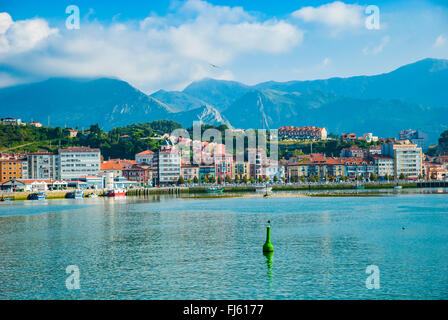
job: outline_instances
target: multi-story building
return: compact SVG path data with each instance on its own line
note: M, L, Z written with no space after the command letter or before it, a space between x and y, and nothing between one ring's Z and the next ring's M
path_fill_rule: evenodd
M318 128L313 126L303 127L298 127L288 126L286 127L280 127L278 131L278 136L280 140L320 140L327 139L327 132L326 128Z
M214 156L215 172L217 180L220 176L223 180L228 176L233 179L233 169L232 171L233 163L233 155L229 154L215 154Z
M284 168L279 162L279 161L272 160L268 160L267 163L264 168L264 174L267 179L268 177L270 181L274 181L276 179L279 181L285 177L285 173Z
M123 175L127 180L131 181L135 181L140 185L152 185L153 178L151 166L144 164L136 164L132 166L124 168L122 171Z
M156 168L156 183L162 185L166 185L176 183L180 176L181 160L179 149L176 148L170 140L167 139L162 143L161 148L153 158L153 164Z
M36 152L27 154L28 168L28 176L23 178L34 179L49 179L60 180L60 170L59 159L58 155L53 153L47 152Z
M375 164L373 160L365 158L360 158L354 157L356 158L341 158L345 166L346 175L350 180L354 180L360 177L365 180L370 178L371 174L378 174L378 168Z
M394 174L394 160L392 157L385 155L372 155L371 154L370 159L372 159L374 163L377 167L377 175L382 178L385 178L389 176L393 176Z
M367 142L374 142L378 141L378 136L373 136L373 134L371 133L366 133L361 137L359 137L359 140L363 140Z
M140 164L146 164L152 166L153 162L154 154L154 152L150 150L146 150L144 151L139 153L135 155L135 161Z
M211 179L216 179L215 166L214 164L201 164L199 167L199 181L202 182L205 180L205 177L210 180Z
M196 178L197 178L199 182L199 165L195 164L181 164L181 176L185 179L183 180L188 181L189 180L193 182L195 177Z
M24 177L23 172L23 166L25 163L25 167L27 162L19 159L0 159L0 183L1 183L12 180L21 179Z
M403 130L399 132L399 140L408 140L412 143L415 144L423 150L427 150L428 148L428 135L425 133L419 130L407 129L408 130Z
M357 157L361 158L364 157L364 150L355 145L354 145L347 148L342 148L340 156L343 157Z
M396 143L383 144L382 149L382 154L387 155L394 158L394 178L397 179L404 175L407 179L418 179L422 174L422 148L417 146L417 145L409 142L409 140L401 140Z
M248 179L250 179L250 167L249 162L244 162L246 161L240 162L236 162L236 160L233 164L233 175L235 178L242 179L245 177Z
M264 168L266 167L267 163L267 159L266 150L261 148L247 148L246 150L246 154L245 158L246 158L249 164L250 170L250 177L255 179L259 179L260 176L263 177L265 176Z
M100 166L101 160L100 149L95 149L87 147L72 147L65 149L58 149L60 179L64 180L68 180L79 177L87 175L97 175L100 171Z

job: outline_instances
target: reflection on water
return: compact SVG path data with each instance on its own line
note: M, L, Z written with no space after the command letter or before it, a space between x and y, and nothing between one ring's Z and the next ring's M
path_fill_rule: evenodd
M272 282L273 274L273 254L275 253L271 252L263 252L264 257L265 255L266 260L267 270L267 274L269 282Z
M447 195L419 190L410 191L403 189L400 193L379 197L274 197L265 198L187 199L177 196L148 196L144 198L113 199L57 200L1 203L0 211L0 299L247 299L446 299L448 295L448 210ZM381 290L367 290L365 268L371 264L378 265L381 273ZM66 275L65 270L68 265L77 265L80 270L81 290L69 291L65 286ZM273 253L260 254L265 238L265 223L271 219L273 240L275 247L275 267Z

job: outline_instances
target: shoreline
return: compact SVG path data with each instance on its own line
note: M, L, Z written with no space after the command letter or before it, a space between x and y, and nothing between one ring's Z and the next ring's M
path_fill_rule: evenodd
M212 194L206 193L210 185L186 187L164 187L142 188L127 190L126 195L133 197L152 195L173 194L209 194L208 197L202 195L202 198L223 198L232 196L224 194L233 192L242 193L254 193L258 185L233 185L229 186L223 185L223 191L224 195ZM336 191L359 190L353 182L348 184L303 184L281 185L270 185L273 192L292 191ZM362 185L362 190L394 189L398 185L405 189L430 188L439 188L448 187L448 182L431 183L427 182L410 182L398 183L394 182L392 183L367 183ZM28 200L29 195L35 192L5 192L0 194L0 199L9 199L12 201L19 201ZM47 199L62 199L67 198L67 194L75 190L56 190L54 191L46 191L47 195ZM91 193L95 193L100 196L104 196L105 190L85 190L84 198ZM199 198L194 195L188 198Z

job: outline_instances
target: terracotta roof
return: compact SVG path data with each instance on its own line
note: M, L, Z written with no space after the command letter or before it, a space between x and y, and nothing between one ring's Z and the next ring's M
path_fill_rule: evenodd
M102 164L101 162L100 169L103 170L122 170L123 168L122 164L116 163L103 162Z
M138 155L149 155L154 154L154 152L150 150L148 150L135 154Z

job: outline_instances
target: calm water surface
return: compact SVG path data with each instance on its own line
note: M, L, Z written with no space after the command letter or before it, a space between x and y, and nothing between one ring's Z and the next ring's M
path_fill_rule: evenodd
M0 299L448 299L448 194L415 192L389 193L385 196L365 197L298 197L292 193L268 198L252 197L217 199L183 199L165 196L147 198L63 200L0 203ZM377 290L366 290L366 267L373 264L379 266L381 288ZM80 290L67 290L65 283L68 276L65 271L68 265L77 265L80 270ZM265 226L268 219L272 221L272 241L276 251L270 259L261 253L265 237Z

